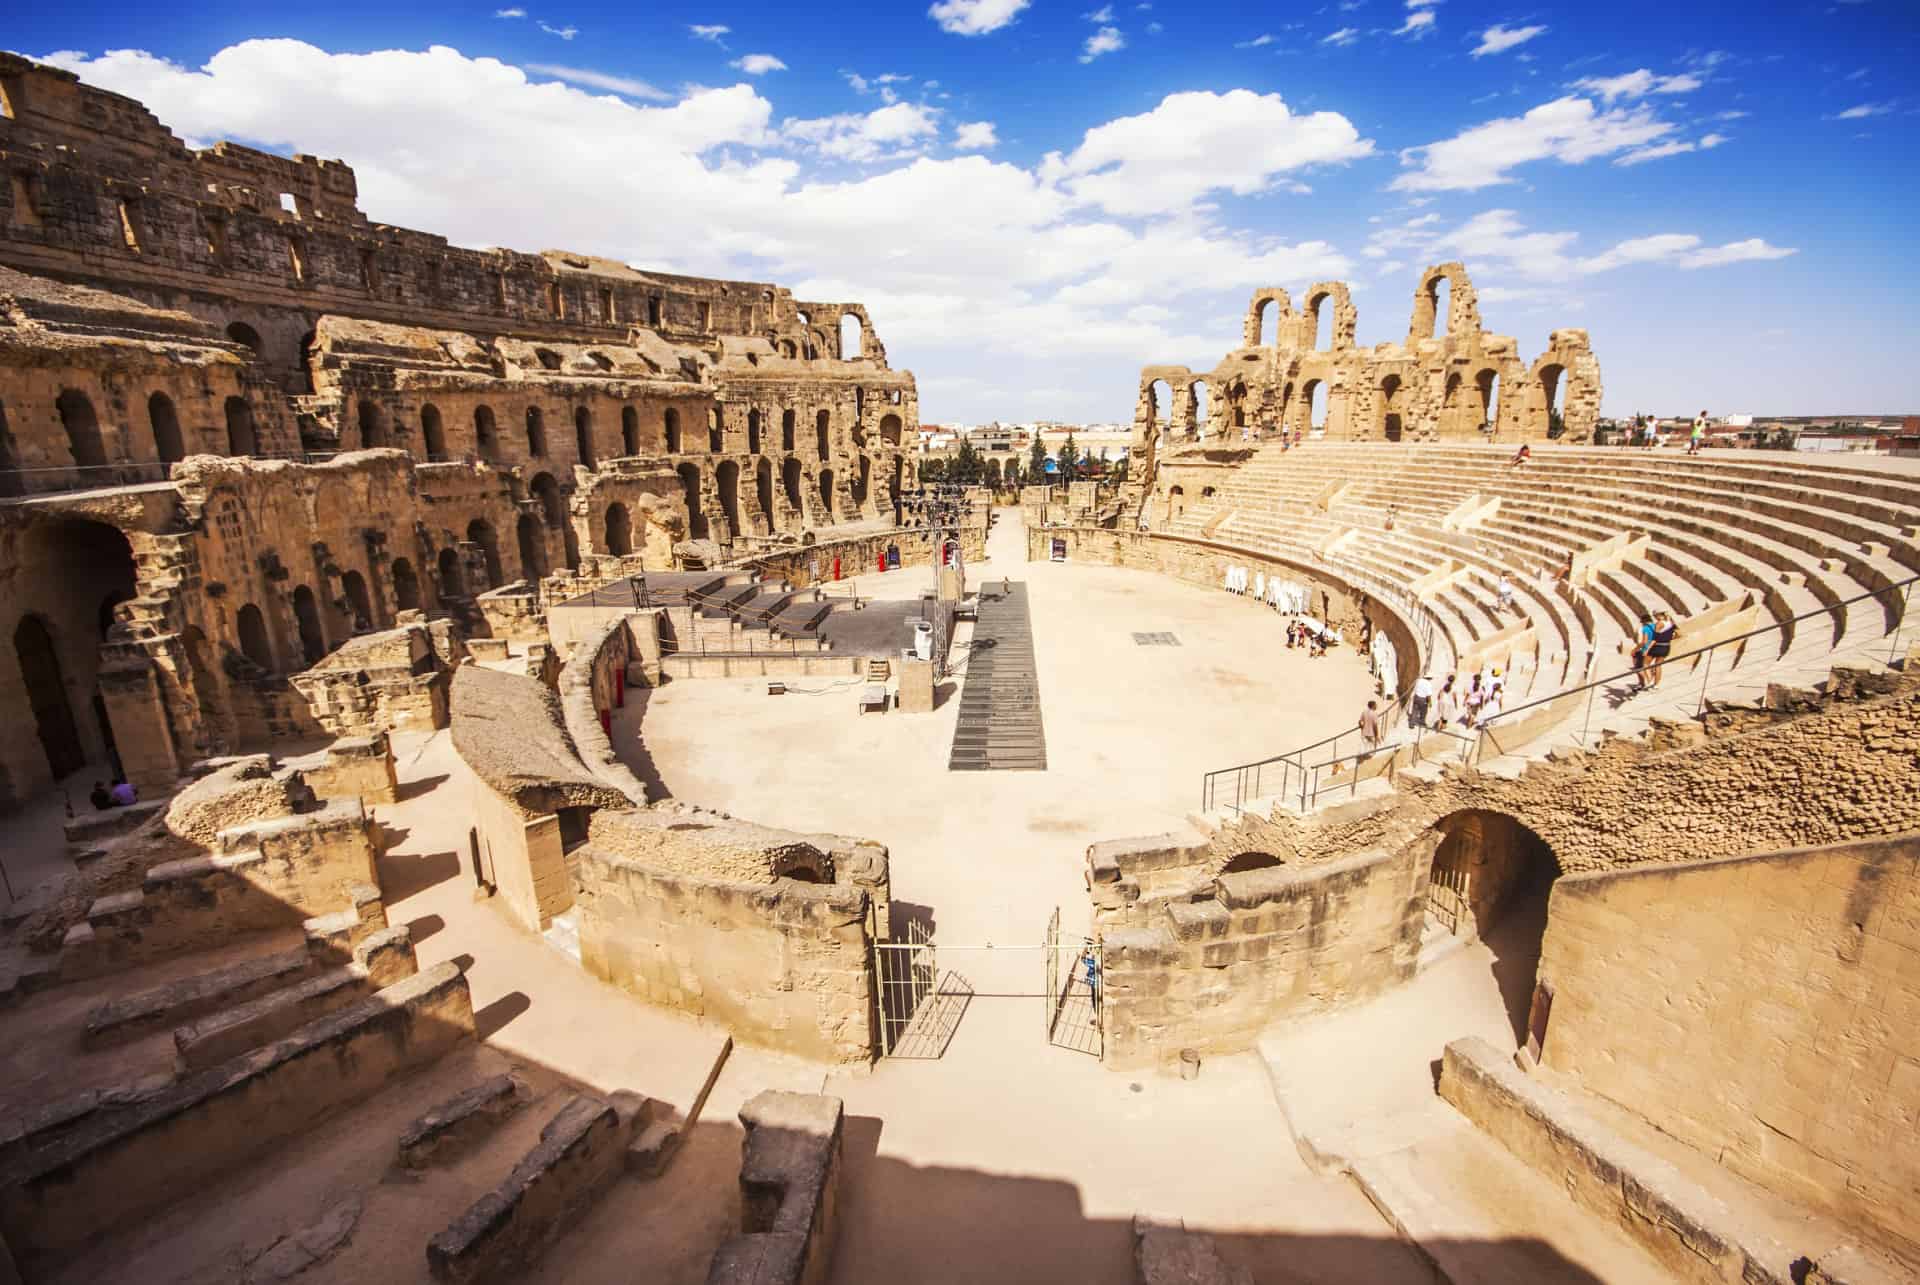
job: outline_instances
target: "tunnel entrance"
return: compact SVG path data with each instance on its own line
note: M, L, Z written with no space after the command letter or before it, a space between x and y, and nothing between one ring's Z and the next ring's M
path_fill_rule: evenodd
M1534 1019L1536 978L1552 884L1562 871L1549 845L1539 835L1509 815L1481 810L1465 810L1445 818L1435 827L1440 840L1433 856L1427 903L1427 935L1451 934L1482 942L1494 957L1493 969L1517 1042L1527 1042L1532 1024L1544 1025L1544 1012Z

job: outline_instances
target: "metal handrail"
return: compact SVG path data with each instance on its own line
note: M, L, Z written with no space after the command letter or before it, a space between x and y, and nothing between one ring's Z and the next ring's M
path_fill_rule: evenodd
M1292 797L1292 776L1299 772L1301 805L1303 812L1320 792L1317 771L1340 762L1361 760L1402 748L1407 742L1379 746L1354 755L1339 756L1336 742L1357 732L1357 726L1280 755L1203 774L1202 810L1224 805L1238 811L1245 800L1266 797ZM1741 648L1755 638L1784 633L1788 628L1816 617L1833 617L1852 605L1869 600L1882 601L1920 582L1920 573L1907 578L1693 650L1664 658L1663 668L1706 657L1697 713L1704 711L1713 654L1726 647ZM1489 739L1499 748L1495 735L1501 725L1528 711L1586 693L1588 698L1583 740L1590 727L1593 694L1603 687L1638 675L1638 670L1628 669L1538 698L1490 716L1473 728L1470 736L1448 731L1428 732L1465 741L1458 762L1481 762ZM1900 597L1900 616L1888 634L1890 642L1886 664L1891 667L1896 660L1900 636L1905 631L1912 598L1910 591ZM1303 756L1327 745L1334 745L1333 757L1321 763L1308 765ZM1265 772L1277 764L1282 772L1279 790L1265 791ZM1232 776L1235 794L1231 803L1221 800L1221 781ZM1778 659L1766 668L1768 672L1777 667ZM1356 770L1352 787L1357 790L1358 774ZM1247 790L1249 771L1254 789ZM1416 753L1421 737L1413 737Z

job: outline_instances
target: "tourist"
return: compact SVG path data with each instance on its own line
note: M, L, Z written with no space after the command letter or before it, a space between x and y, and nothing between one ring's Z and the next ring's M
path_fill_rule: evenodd
M1530 462L1530 446L1523 442L1510 461L1510 467L1518 467Z
M1497 602L1498 609L1503 612L1512 610L1514 605L1514 587L1507 574L1503 572L1500 577L1496 586Z
M115 806L112 796L104 782L96 781L89 796L92 804L97 810L107 810Z
M122 807L134 804L137 800L137 793L134 787L122 777L117 777L110 794L114 806Z
M1482 686L1480 673L1474 673L1470 679L1470 686L1464 697L1464 725L1470 728L1474 726L1485 698L1485 692Z
M1456 675L1449 672L1437 695L1435 703L1435 729L1442 731L1461 717L1461 694L1456 685Z
M1430 675L1423 674L1413 686L1408 715L1408 726L1416 728L1425 729L1430 707L1435 691Z
M1378 748L1382 738L1382 721L1379 715L1376 701L1369 700L1359 719L1358 726L1363 740L1370 750Z
M1707 411L1703 408L1692 422L1689 437L1688 456L1698 455L1704 443L1708 422Z
M1570 550L1555 572L1554 576L1556 584L1569 584L1573 574L1574 560L1575 554Z
M1644 690L1648 685L1646 669L1647 661L1647 654L1652 642L1654 630L1654 621L1652 615L1643 613L1640 621L1632 654L1632 661L1636 676L1639 690Z
M1397 508L1390 505L1387 510L1384 526L1386 530L1391 531L1395 529L1397 512Z
M1500 677L1499 670L1495 669L1491 680L1484 690L1484 694L1479 710L1478 721L1482 726L1499 714L1503 703L1504 693L1504 683Z
M1678 632L1677 625L1669 614L1663 610L1657 614L1647 648L1647 659L1650 669L1650 679L1646 685L1652 687L1659 687L1663 662L1670 653L1672 644Z

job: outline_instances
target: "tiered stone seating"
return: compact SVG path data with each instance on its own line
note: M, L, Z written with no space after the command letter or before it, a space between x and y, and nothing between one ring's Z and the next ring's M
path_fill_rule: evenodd
M1356 573L1356 581L1418 588L1436 626L1429 672L1477 667L1495 653L1510 663L1508 708L1624 670L1641 615L1668 610L1681 625L1680 651L1753 628L1780 627L1731 654L1715 654L1710 694L1718 698L1752 697L1769 681L1810 686L1824 679L1837 654L1883 642L1905 615L1906 592L1880 593L1920 571L1920 473L1750 453L1689 458L1678 452L1539 446L1526 466L1514 467L1506 446L1309 443L1286 452L1270 444L1161 529ZM1620 554L1577 569L1570 587L1555 583L1559 567L1623 536L1630 541ZM1632 731L1661 703L1648 697L1616 713ZM1511 609L1497 606L1497 584L1505 575L1515 591Z

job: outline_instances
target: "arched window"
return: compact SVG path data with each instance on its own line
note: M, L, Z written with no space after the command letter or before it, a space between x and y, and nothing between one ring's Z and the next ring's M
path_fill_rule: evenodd
M1315 429L1324 429L1327 421L1328 401L1329 397L1327 384L1324 380L1316 379L1309 381L1305 391L1309 400L1310 409L1309 418L1310 426Z
M442 598L466 596L459 554L454 548L449 547L442 550L438 556L437 565L439 581L439 591Z
M835 516L833 500L833 474L831 469L822 469L819 476L819 497L827 522L835 521Z
M591 469L596 463L596 455L594 447L592 415L589 409L583 406L576 408L574 419L577 458L580 463Z
M294 590L292 602L305 663L310 666L322 659L328 651L319 615L316 596L309 586L302 584Z
M817 451L819 460L826 461L830 456L830 436L829 432L830 418L828 410L822 409L817 413L816 422Z
M670 455L682 451L680 417L677 409L670 407L664 411L664 425L666 450Z
M716 476L716 481L722 510L726 518L730 535L736 537L741 533L739 494L739 465L730 459L720 463Z
M361 449L381 448L387 444L384 412L373 400L363 398L358 401L358 423Z
M755 465L755 495L762 513L767 521L770 532L775 527L774 514L773 470L770 460L763 456Z
M52 775L56 780L83 767L86 761L55 641L46 623L36 614L23 617L15 630L13 641L23 686L31 702L38 735Z
M641 452L641 439L638 409L626 405L622 410L622 441L623 455L629 457L638 456Z
M523 578L536 585L546 574L546 561L544 540L541 531L541 522L532 514L522 512L516 521L516 533Z
M843 314L840 323L840 354L843 360L853 360L863 356L863 336L860 318L851 314Z
M782 418L782 430L781 451L790 453L794 450L796 426L796 412L790 408L783 411Z
M165 465L180 461L185 455L184 442L174 405L165 393L156 392L149 397L148 414L158 460Z
M896 414L888 413L881 419L879 429L881 438L884 443L896 446L900 444L903 425L901 417Z
M1490 431L1497 427L1499 404L1500 380L1498 371L1490 368L1481 370L1476 377L1477 388L1480 396L1481 426Z
M626 556L632 553L631 517L626 506L616 502L607 509L605 520L605 546L608 553L617 556Z
M440 462L447 458L445 437L441 414L433 404L425 404L421 412L421 421L424 448L428 462Z
M789 456L784 463L782 471L782 487L788 504L797 516L801 513L803 508L801 491L802 479L802 467L797 458Z
M242 654L262 670L272 673L276 667L271 643L262 613L256 605L249 603L241 607L236 620L236 630Z
M90 399L80 392L71 389L61 392L56 403L57 410L68 439L75 466L98 468L106 464L106 454L96 414Z
M233 322L226 327L225 333L229 341L244 346L257 354L261 346L260 335L250 326L241 322Z
M716 406L709 411L709 451L716 454L722 452L724 447L722 411Z
M543 414L539 407L528 407L526 414L527 449L532 458L544 458L547 453Z
M257 453L258 446L250 404L242 397L234 396L226 399L225 406L229 454L235 456L250 456Z
M495 587L504 582L497 539L490 524L483 519L474 519L468 526L467 539L481 548L483 554L489 587Z
M347 602L355 632L367 632L373 629L376 623L371 598L364 577L357 571L349 570L341 577L342 592Z
M1255 343L1259 346L1273 346L1277 340L1277 321L1270 327L1269 316L1277 316L1278 310L1275 299L1267 298L1260 301L1256 307Z
M1313 348L1317 351L1326 351L1332 347L1333 333L1334 303L1331 294L1319 294L1308 302L1308 313L1312 319L1314 334Z
M417 575L407 559L395 559L391 565L391 572L397 609L404 611L421 609L421 600Z
M701 484L698 466L691 463L683 463L677 468L688 513L688 534L690 539L705 539L709 531L701 500Z
M497 429L494 414L488 405L479 405L474 412L474 421L476 445L476 454L483 460L492 461L498 459L498 444Z
M761 415L758 409L750 409L748 415L748 451L751 455L760 453Z

